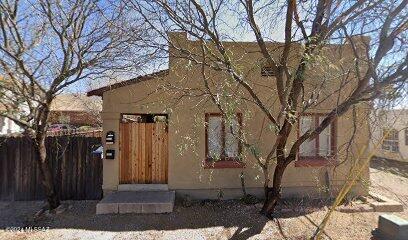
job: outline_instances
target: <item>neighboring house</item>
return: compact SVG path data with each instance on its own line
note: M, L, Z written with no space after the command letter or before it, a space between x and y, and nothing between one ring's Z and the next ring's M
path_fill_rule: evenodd
M56 96L51 105L51 110L49 120L49 124L68 124L76 127L85 126L101 126L100 112L102 108L102 103L100 98L94 97L88 97L82 94L63 94Z
M22 128L19 126L13 121L11 119L0 116L0 135L15 133L18 133L22 131ZM4 77L0 76L0 98L1 98L3 94L8 94L4 91L5 90L1 88L2 84L8 84L8 83ZM0 102L0 112L2 111L6 111L6 106L4 105Z
M0 135L15 133L18 133L22 131L22 128L19 126L13 121L11 119L0 116ZM6 108L2 105L0 103L0 112L2 111L6 111Z
M380 110L375 113L372 118L371 125L372 136L370 146L376 157L408 162L408 109L400 109L396 110Z
M258 143L258 147L265 153L269 150L275 138L269 126L264 125L265 116L259 109L247 102L237 106L235 118L227 125L215 105L208 99L199 98L200 92L183 95L186 88L193 91L202 86L201 66L195 66L185 59L178 58L176 48L170 47L169 69L153 73L90 91L87 96L101 96L103 100L102 118L104 135L103 188L105 194L116 190L123 184L163 183L179 194L188 194L194 198L233 198L242 196L240 173L244 172L246 191L252 194L263 196L263 177L254 157L231 134L230 130L245 133L246 140ZM283 196L322 196L324 185L336 192L344 183L352 162L346 162L334 168L335 164L343 161L346 155L356 160L360 149L369 144L369 135L368 118L371 108L369 104L360 104L355 107L357 114L355 119L350 111L336 121L316 139L302 145L299 158L287 168L283 180ZM232 51L236 61L241 61L243 74L252 82L257 81L253 86L263 100L277 94L275 90L262 87L264 82L274 80L266 67L254 68L254 62L262 58L256 43L244 42L224 42L225 46ZM303 116L298 127L300 132L318 123L338 99L337 95L328 98ZM349 45L329 45L326 50L331 58L341 60L354 70L352 50ZM173 43L200 50L199 41L189 40L186 33L168 33ZM362 179L352 191L357 194L367 194L367 185L361 182L369 182L368 167L364 167ZM208 70L207 77L214 81L226 77L223 73ZM358 126L353 144L346 148L353 136L353 121L357 121ZM331 82L323 89L321 95L327 89L333 90L339 83ZM318 68L316 73L310 73L311 79L321 76ZM346 85L341 94L350 93L350 85ZM268 47L277 48L280 43L268 43ZM306 92L315 88L312 84L304 87ZM337 51L340 47L344 51L341 58ZM296 134L291 136L289 142L296 139ZM366 159L365 155L358 158L361 162ZM329 159L323 156L335 154Z

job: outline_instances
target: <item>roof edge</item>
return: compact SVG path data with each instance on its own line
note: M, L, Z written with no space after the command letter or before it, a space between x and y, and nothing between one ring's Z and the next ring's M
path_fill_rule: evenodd
M130 79L116 83L106 86L95 89L87 92L87 97L94 96L102 96L104 92L116 89L122 87L138 83L144 81L153 79L157 77L162 77L168 75L169 71L169 69L165 69L159 71L144 75L143 75Z

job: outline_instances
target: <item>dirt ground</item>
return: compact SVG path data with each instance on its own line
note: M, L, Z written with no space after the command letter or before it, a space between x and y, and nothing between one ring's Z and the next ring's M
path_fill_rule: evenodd
M275 220L269 220L258 214L261 204L247 205L237 201L214 201L198 202L189 207L184 207L179 204L175 206L175 210L172 214L144 215L131 214L119 215L95 215L95 206L98 201L68 201L64 203L72 207L61 214L44 216L35 222L32 215L44 205L44 202L6 202L0 203L0 239L141 239L272 239L307 239L313 232L327 211L327 206L323 203L305 208L305 202L292 202L291 207L295 210L281 212ZM399 201L404 204L404 212L395 214L408 219L408 178L403 173L408 169L408 165L398 167L381 164L373 164L371 169L372 191L379 193ZM335 212L326 229L325 239L374 239L371 232L376 226L380 213L345 213ZM11 232L5 228L10 227L22 227L31 226L50 228L40 231Z

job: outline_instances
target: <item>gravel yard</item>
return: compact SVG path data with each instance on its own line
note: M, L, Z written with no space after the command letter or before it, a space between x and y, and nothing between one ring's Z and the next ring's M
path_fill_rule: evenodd
M175 210L172 214L144 215L129 214L121 215L95 215L95 206L98 201L68 201L64 204L72 207L64 212L56 215L48 215L34 221L33 216L44 204L44 202L26 202L0 203L0 239L248 239L305 239L313 233L316 224L320 222L327 210L327 206L321 203L312 207L294 207L294 206L306 206L292 201L292 206L297 211L282 211L275 220L269 220L259 215L260 204L246 205L237 201L228 201L220 202L214 201L198 202L189 207L184 207L179 204L175 206ZM379 213L345 213L335 212L326 229L326 239L373 239L371 232L377 225ZM404 175L394 171L388 172L385 166L371 168L372 191L379 193L404 203L404 212L395 214L408 219L408 179ZM47 231L17 232L5 231L6 227L19 227L28 226L49 227Z

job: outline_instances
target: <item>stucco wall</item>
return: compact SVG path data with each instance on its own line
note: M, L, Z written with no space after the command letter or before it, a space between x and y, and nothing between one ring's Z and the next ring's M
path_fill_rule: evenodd
M180 97L183 91L179 89L173 89L172 85L188 88L202 88L201 74L200 67L192 65L187 60L170 57L170 73L165 77L147 81L108 91L103 94L103 110L102 114L104 134L108 131L115 131L118 140L120 113L169 113L169 173L168 184L170 189L175 189L201 198L206 197L215 197L220 190L230 196L238 195L241 187L240 172L244 171L246 187L257 193L263 185L263 175L253 156L244 150L244 161L247 166L243 169L203 169L202 162L205 157L205 134L204 119L205 113L219 111L209 100L197 95ZM359 150L368 146L368 129L367 116L370 108L364 104L356 106L355 113L357 128L353 128L354 124L352 111L339 118L337 133L338 159L341 163L347 156L352 160L344 163L335 168L326 166L320 167L295 167L293 162L288 168L283 179L283 194L287 196L308 194L320 195L328 179L333 190L337 189L343 182L351 165L359 159L360 163L365 160L366 152L359 157ZM262 57L257 53L251 51L257 47L248 43L229 44L229 47L237 57L236 62L241 67L248 80L252 84L263 101L270 102L271 108L278 112L279 106L270 100L277 97L275 89L260 86L269 85L273 78L262 78L258 69L254 68L253 61ZM236 111L243 113L243 131L248 142L255 143L260 152L267 153L274 141L274 133L265 121L265 115L254 104L243 101L237 103ZM107 145L104 149L115 149L117 153L114 160L104 159L103 178L103 189L107 191L116 190L118 184L119 164L119 144L117 140L114 145ZM344 99L351 91L353 81L343 89L338 97L330 97L310 111L324 113L331 109L338 99ZM363 172L363 184L356 188L359 193L365 193L368 182L368 167ZM229 77L216 72L208 71L207 76L215 81L225 79ZM323 89L323 93L333 91L339 83L328 82ZM317 67L309 71L307 76L312 79L319 75L322 69ZM312 80L305 84L305 92L311 91L316 88L316 83ZM192 49L196 48L198 43L179 38L179 44L189 44ZM294 62L298 61L297 54L298 48L294 48L291 56ZM328 56L334 57L335 48L327 50ZM353 144L348 147L353 131L356 131ZM289 144L295 140L297 133L293 131ZM350 59L338 59L347 63ZM241 91L243 96L247 95L246 91ZM329 179L325 176L328 172Z

